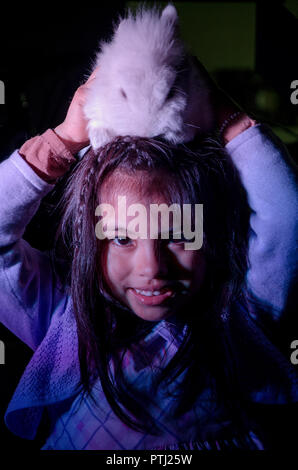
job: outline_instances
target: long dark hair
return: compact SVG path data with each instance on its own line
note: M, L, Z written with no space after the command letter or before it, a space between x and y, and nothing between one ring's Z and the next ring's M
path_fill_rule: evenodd
M215 383L218 396L235 415L241 410L234 366L229 341L229 319L234 303L243 296L244 277L247 270L247 244L249 211L245 193L236 170L229 157L215 140L193 141L191 145L173 146L161 140L132 137L119 137L95 152L91 148L75 167L68 179L62 201L63 215L56 239L63 242L69 264L69 277L63 280L69 283L78 332L81 385L84 391L92 397L92 387L98 376L109 404L120 419L135 430L147 430L158 433L150 416L125 381L122 364L124 353L151 330L154 322L142 320L113 297L107 288L99 261L104 250L104 241L99 241L95 235L95 212L101 187L116 170L131 175L140 170L148 174L148 187L153 174L166 174L168 202L202 203L204 207L204 250L207 268L203 287L189 305L184 306L181 318L186 327L183 340L177 352L160 374L158 383L170 383L184 372L178 400L177 414L188 410L205 387Z

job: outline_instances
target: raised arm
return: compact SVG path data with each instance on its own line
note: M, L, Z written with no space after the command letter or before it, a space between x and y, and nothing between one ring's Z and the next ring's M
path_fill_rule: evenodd
M53 273L49 253L41 252L32 247L22 238L26 227L36 212L43 197L51 191L54 186L56 179L67 171L71 163L75 161L74 154L88 143L86 124L83 114L82 107L87 83L77 90L69 108L65 121L53 131L49 129L43 135L32 138L0 165L0 321L30 347L34 350L44 337L48 327L53 313L59 311L63 312L67 298Z
M198 72L198 111L194 120L199 129L209 132L217 129L226 148L239 172L248 196L248 201L252 211L250 223L252 228L249 244L249 261L250 265L247 275L247 286L255 298L262 302L263 306L268 308L274 318L278 319L286 304L291 286L297 274L298 197L296 177L297 173L284 145L273 133L268 126L256 123L216 86L200 62L194 59Z
M298 195L295 169L284 145L273 133L267 125L257 124L240 133L227 143L226 148L239 172L248 196L248 201L252 211L250 223L252 231L249 243L249 259L250 265L247 275L248 286L252 293L278 318L285 307L290 289L297 275L298 201Z
M49 254L38 250L32 247L22 238L26 227L36 212L42 199L54 186L40 178L16 150L11 156L0 165L0 303L0 321L30 347L34 350L38 345L47 331L52 313L63 299L62 290L57 288L56 281L54 277ZM45 155L45 147L49 144L39 143L39 155ZM42 135L37 139L42 140Z

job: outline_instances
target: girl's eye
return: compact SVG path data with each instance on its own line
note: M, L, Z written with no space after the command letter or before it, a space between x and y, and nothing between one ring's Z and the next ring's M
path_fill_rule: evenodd
M161 246L165 247L163 248L170 247L174 248L177 247L184 247L185 240L183 238L179 239L172 238L171 235L169 239L162 239L160 240Z
M171 241L170 239L168 243L173 246L182 246L183 244L183 247L186 240L180 239L172 239Z
M129 238L125 237L114 237L116 238L112 239L112 242L119 246L128 246L133 241Z
M183 236L182 235L180 239L171 236L169 240L168 239L168 244L171 246L183 247L184 249L184 244L188 242L193 242L194 239L188 239Z

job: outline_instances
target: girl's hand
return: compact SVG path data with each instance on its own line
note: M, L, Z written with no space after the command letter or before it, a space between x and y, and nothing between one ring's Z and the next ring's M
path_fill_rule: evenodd
M84 115L83 109L89 84L95 78L98 68L96 68L85 83L78 88L75 93L68 109L66 117L64 121L53 130L59 137L72 154L76 153L85 146L89 144L89 141L87 129L87 121Z
M197 108L200 111L195 114L194 124L204 132L210 132L220 130L225 122L224 128L221 137L225 144L241 132L255 124L255 121L249 118L247 114L222 90L217 86L203 66L196 57L193 57L193 63L196 69L196 78L199 85L197 92L197 99L198 103ZM226 121L234 114L237 113L237 117L230 122Z

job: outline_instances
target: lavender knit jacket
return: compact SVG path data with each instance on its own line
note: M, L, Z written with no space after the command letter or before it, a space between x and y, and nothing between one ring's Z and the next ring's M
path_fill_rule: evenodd
M34 354L21 379L6 411L5 420L9 429L23 438L34 439L44 408L79 394L76 387L80 377L76 326L72 306L72 300L58 283L53 274L48 253L39 251L30 246L22 237L26 226L37 211L41 200L54 186L43 181L15 151L11 156L0 165L0 321L33 350ZM287 153L283 145L267 126L259 124L243 132L227 144L226 148L239 172L248 195L248 200L252 210L249 252L250 267L247 274L247 284L252 293L267 306L273 322L279 322L286 302L289 290L297 272L297 219L298 197L294 173ZM255 346L255 351L237 352L239 358L244 358L243 378L247 383L252 401L267 403L286 403L298 401L298 370L270 342L257 326L254 318L242 313L241 326L247 338L251 338ZM249 380L250 373L257 365L259 370L258 381ZM270 375L268 364L273 361L279 374ZM285 381L278 380L281 375Z

